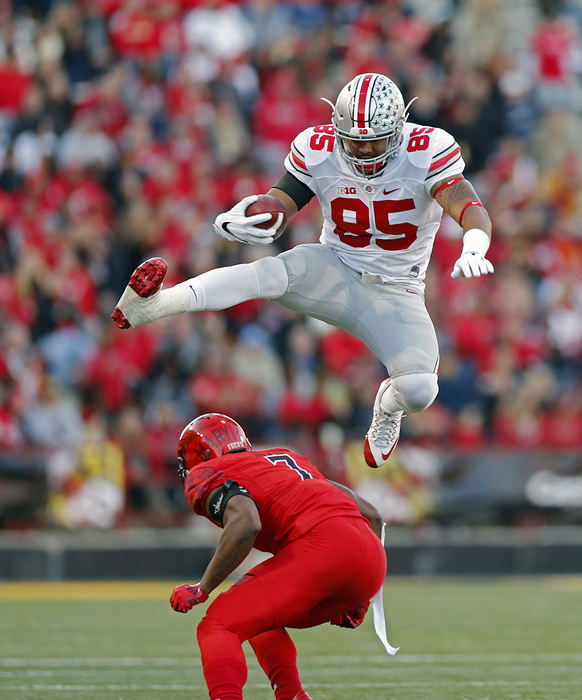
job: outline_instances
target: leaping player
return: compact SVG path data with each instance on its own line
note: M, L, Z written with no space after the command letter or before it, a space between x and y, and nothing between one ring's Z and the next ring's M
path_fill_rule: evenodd
M167 289L161 289L167 266L161 258L150 259L137 267L111 318L120 329L134 327L171 315L192 311L225 309L250 299L269 299L347 331L364 342L387 368L388 377L380 385L374 402L372 422L364 441L364 456L370 467L382 467L396 446L404 412L420 412L432 404L438 392L437 375L439 352L435 331L424 302L424 280L443 209L463 228L463 245L451 277L478 277L495 271L486 256L491 240L491 220L469 181L463 177L464 163L459 145L452 136L442 129L407 122L408 109L396 84L382 74L368 73L356 76L341 91L333 108L331 124L307 128L296 137L285 160L286 171L268 193L281 202L290 218L316 195L325 219L318 243L299 245L276 256L265 257L253 263L215 269ZM257 226L270 218L268 214L245 215L246 207L258 197L251 195L217 217L214 226L217 234L231 241L268 245L279 231Z

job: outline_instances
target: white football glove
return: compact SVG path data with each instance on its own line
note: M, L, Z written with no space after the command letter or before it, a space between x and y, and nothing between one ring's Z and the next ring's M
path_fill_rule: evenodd
M453 278L465 277L466 278L477 277L495 272L492 264L485 256L490 244L489 236L483 231L479 229L470 229L464 234L463 241L463 249L461 255L455 263L451 276Z
M246 208L258 199L258 195L251 195L244 198L228 211L218 215L215 220L214 225L215 232L226 240L249 244L267 245L273 242L278 227L271 227L266 229L258 228L256 224L265 223L272 215L268 213L258 214L250 216L245 215Z

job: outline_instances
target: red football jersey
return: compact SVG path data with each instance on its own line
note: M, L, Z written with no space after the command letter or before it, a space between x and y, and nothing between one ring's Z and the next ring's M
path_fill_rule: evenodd
M369 523L360 513L355 501L339 489L328 482L321 472L305 457L284 448L234 453L201 463L190 471L185 482L185 496L192 510L211 519L204 511L204 503L209 492L229 479L234 480L248 491L259 511L262 527L254 546L259 550L274 553L287 544L301 537L316 525L324 520L337 516L359 518Z

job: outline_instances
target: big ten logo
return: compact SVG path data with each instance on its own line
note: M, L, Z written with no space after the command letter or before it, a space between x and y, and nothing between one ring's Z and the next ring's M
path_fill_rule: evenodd
M337 188L338 194L349 195L353 195L357 194L357 190L355 186L347 186L345 187L339 187Z

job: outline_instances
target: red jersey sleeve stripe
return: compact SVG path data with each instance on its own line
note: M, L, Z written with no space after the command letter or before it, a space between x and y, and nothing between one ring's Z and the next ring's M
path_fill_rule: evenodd
M291 158L293 162L293 163L297 168L298 169L305 172L305 173L309 173L308 172L304 159L303 161L295 152L291 151Z
M450 161L438 170L431 173L425 178L425 182L431 180L436 181L437 178L445 173L450 173L450 175L461 175L462 171L457 172L457 168L453 168L458 162L462 161L461 155L458 153L457 157ZM456 172L452 172L453 169Z
M432 163L429 169L429 173L435 170L440 168L449 162L453 157L457 156L460 152L460 146L458 146L448 154L437 160Z

